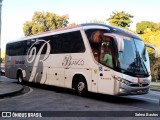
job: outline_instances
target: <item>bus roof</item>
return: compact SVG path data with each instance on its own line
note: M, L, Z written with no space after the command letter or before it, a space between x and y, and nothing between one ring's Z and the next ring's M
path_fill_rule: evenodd
M132 33L132 32L118 27L114 26L112 26L104 24L97 24L93 23L89 23L87 24L80 24L83 26L92 26L97 25L95 26L100 26L108 28L111 33L114 33L127 36L130 37L136 38L137 39L141 39L139 36L134 33Z
M82 24L73 26L65 27L58 29L53 30L41 33L28 36L21 38L20 39L8 42L9 43L13 42L26 40L29 39L33 39L39 37L43 37L54 34L58 34L62 32L63 34L63 31L67 31L78 30L82 29L83 26L83 29L91 29L96 28L94 29L98 28L97 29L101 27L101 28L106 29L109 31L109 32L118 34L126 36L135 38L140 39L142 39L139 36L129 31L125 30L124 29L113 26L108 25L104 24L88 23L84 24Z

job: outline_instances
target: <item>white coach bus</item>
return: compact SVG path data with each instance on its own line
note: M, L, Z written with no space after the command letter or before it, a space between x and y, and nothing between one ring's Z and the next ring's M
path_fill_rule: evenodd
M81 95L85 95L87 91L98 93L113 95L127 95L144 94L148 93L151 80L150 66L148 52L147 54L146 46L150 47L155 49L155 56L158 57L158 51L154 46L150 45L144 43L141 38L134 34L122 29L115 27L107 25L101 24L83 24L72 27L69 27L47 32L40 34L30 36L14 41L7 43L6 48L6 77L17 79L20 84L24 81L32 82L74 89Z

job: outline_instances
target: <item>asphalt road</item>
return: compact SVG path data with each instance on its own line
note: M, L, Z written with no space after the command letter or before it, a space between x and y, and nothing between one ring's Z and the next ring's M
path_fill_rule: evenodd
M81 97L76 94L73 90L57 88L58 87L47 86L35 84L31 84L27 83L24 85L28 90L22 94L14 96L9 96L0 100L0 111L20 111L18 112L27 111L45 111L53 115L54 114L50 111L73 111L73 114L78 114L77 111L82 111L82 112L84 116L80 117L74 117L74 115L69 117L54 117L54 119L66 119L69 120L71 119L76 120L82 119L93 120L102 119L106 120L106 118L102 116L100 118L96 117L95 113L99 114L99 111L118 111L118 115L119 114L126 114L130 113L127 111L152 111L153 113L157 111L160 111L160 92L156 91L150 91L149 94L144 95L130 96L117 97L113 96L97 94L90 93L87 97ZM155 117L122 117L124 118L120 117L113 118L114 116L114 112L112 113L113 117L109 117L109 119L116 119L131 120L138 119L155 120L159 120L159 118ZM13 80L7 79L4 81L9 82L16 82ZM48 118L44 117L46 118L37 118L40 119L53 119L53 118L50 117ZM87 112L89 111L94 111L93 113ZM28 120L28 118L22 118L27 120ZM21 118L14 118L17 119L23 119ZM115 117L117 113L117 112L115 112ZM34 119L35 118L31 118L29 119Z

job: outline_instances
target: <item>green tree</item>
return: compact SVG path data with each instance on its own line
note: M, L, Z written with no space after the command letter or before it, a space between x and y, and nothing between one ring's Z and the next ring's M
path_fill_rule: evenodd
M110 24L114 26L122 27L123 28L128 29L129 26L130 28L130 23L132 23L131 17L132 19L134 16L128 13L123 12L125 11L117 12L118 11L114 12L111 12L114 14L110 16L111 17L106 20L109 21Z
M159 31L160 31L160 23L153 23L153 30L154 32Z
M68 19L69 19L68 15L63 15L61 16L53 13L47 12L35 12L32 18L32 21L26 21L23 26L23 31L25 36L27 36L39 33L48 31L56 29L67 26L68 22L69 24Z
M149 30L154 31L155 28L153 27L156 27L154 23L150 21L143 21L136 24L136 32L139 34L144 34L146 30L151 29Z

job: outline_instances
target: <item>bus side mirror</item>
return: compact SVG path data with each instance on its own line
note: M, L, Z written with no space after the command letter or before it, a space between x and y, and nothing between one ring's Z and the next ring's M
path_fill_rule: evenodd
M154 49L155 53L155 58L158 58L158 53L159 55L158 51L157 47L156 47L153 45L149 44L145 44L147 48L148 47Z
M119 52L123 52L124 50L124 41L122 37L116 34L110 33L104 33L104 36L107 36L112 38L117 41L118 46L118 50Z

